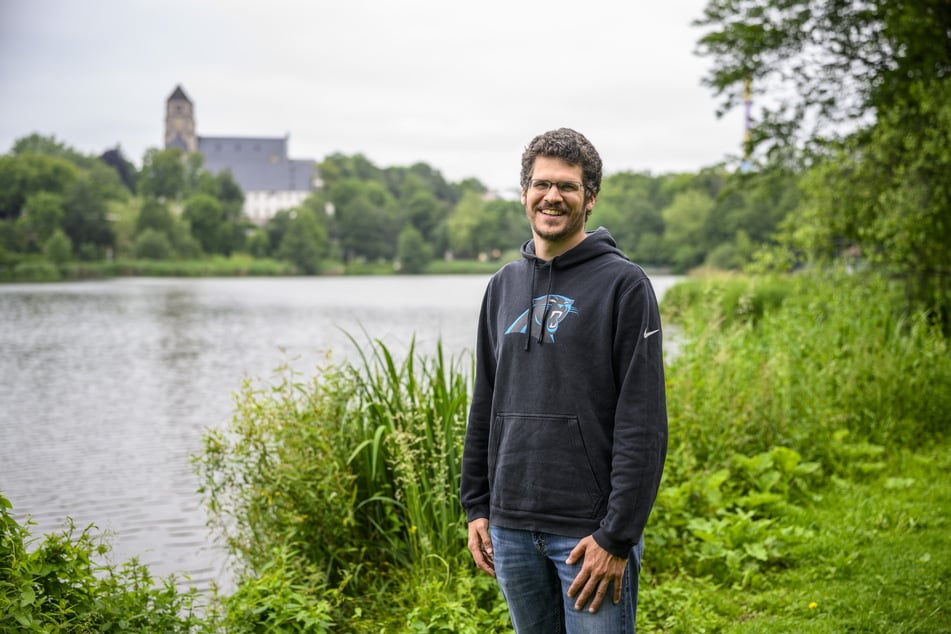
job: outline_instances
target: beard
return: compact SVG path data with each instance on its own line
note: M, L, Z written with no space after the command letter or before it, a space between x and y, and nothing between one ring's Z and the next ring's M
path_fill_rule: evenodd
M536 209L529 217L530 223L535 235L546 241L555 243L563 241L584 231L586 215L583 210L573 211L564 207L547 207L543 209L556 209L564 214L553 218L559 223L551 226L548 222L549 217L543 214L540 209Z

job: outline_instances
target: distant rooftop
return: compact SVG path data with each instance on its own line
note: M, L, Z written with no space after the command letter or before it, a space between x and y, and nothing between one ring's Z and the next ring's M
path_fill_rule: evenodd
M198 136L198 150L204 157L204 167L215 174L229 169L235 180L244 191L312 191L317 166L313 160L296 160L287 158L287 137L206 137Z
M178 85L175 90L168 99L171 100L183 100L191 102L191 101L184 92L180 85Z

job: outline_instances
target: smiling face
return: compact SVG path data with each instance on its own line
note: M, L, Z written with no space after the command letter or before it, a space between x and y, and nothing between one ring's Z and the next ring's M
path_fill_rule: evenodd
M536 256L548 260L568 251L586 238L585 225L588 213L596 203L596 195L587 196L583 185L575 191L565 191L572 188L556 185L563 183L583 183L582 166L568 163L561 159L547 156L535 157L530 183L522 191L521 198L534 236ZM549 187L536 187L532 184L539 180L551 182Z

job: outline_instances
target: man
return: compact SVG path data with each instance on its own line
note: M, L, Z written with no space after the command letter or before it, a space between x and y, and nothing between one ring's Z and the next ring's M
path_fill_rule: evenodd
M470 550L478 567L498 579L517 633L634 632L643 531L658 489L667 450L667 420L659 312L652 286L641 268L627 260L604 227L587 234L585 226L601 187L602 162L594 146L578 132L564 128L543 133L532 140L521 158L521 199L534 237L522 246L522 260L505 265L488 283L479 318L475 384L467 428L461 478L461 500L467 514Z

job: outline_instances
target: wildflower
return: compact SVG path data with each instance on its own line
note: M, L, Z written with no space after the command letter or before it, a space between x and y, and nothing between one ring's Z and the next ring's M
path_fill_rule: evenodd
M818 603L813 601L814 602L810 602L808 606L809 609L812 610L816 609L818 607Z

